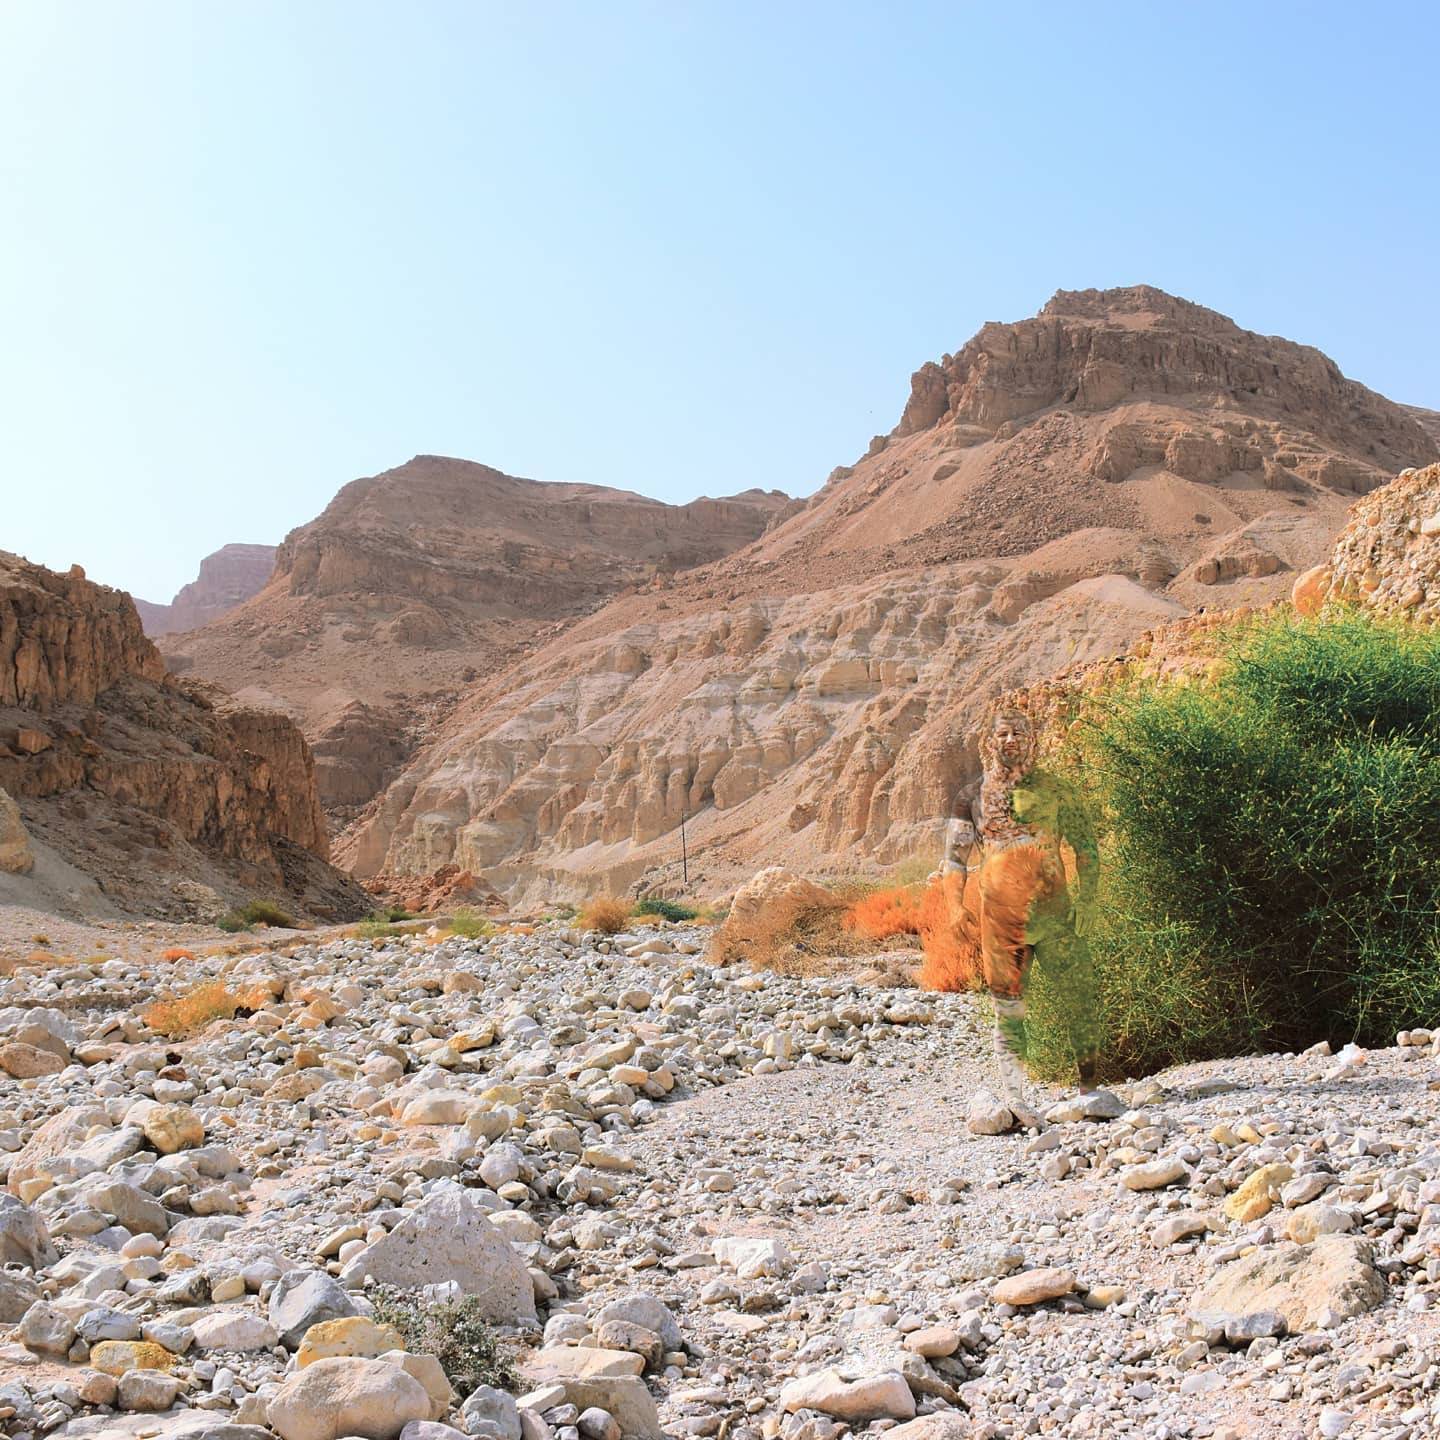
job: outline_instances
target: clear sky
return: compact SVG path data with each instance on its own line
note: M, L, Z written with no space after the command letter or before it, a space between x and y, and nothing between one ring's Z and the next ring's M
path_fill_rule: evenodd
M228 541L273 541L317 513L343 482L429 451L473 458L523 476L610 484L677 501L759 485L807 494L899 417L913 368L961 345L982 321L1031 315L1055 289L1149 282L1229 313L1245 326L1321 346L1351 375L1397 399L1440 408L1440 125L1432 71L1440 30L1433 3L921 3L479 0L0 0L0 547L162 600L193 575L200 556Z

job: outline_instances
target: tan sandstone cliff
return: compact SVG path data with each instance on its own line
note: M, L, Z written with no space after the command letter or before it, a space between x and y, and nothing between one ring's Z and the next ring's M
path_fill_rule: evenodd
M916 373L901 423L853 466L841 467L805 508L732 556L613 601L472 691L337 847L360 874L419 873L453 862L520 898L555 897L645 884L678 884L681 817L686 818L693 889L723 891L760 864L781 861L823 871L934 847L941 818L977 770L969 736L990 697L1074 663L1120 653L1150 627L1190 610L1269 601L1327 552L1349 502L1400 467L1435 458L1437 445L1412 414L1348 379L1316 349L1244 331L1223 316L1146 287L1058 294L1034 320L988 326L957 354Z
M342 818L377 794L466 687L519 658L574 619L626 589L723 556L753 540L797 505L781 494L757 491L674 506L606 487L521 480L483 465L435 456L418 456L401 467L347 484L317 519L291 533L278 549L273 575L260 594L198 631L166 640L165 653L173 668L214 680L247 702L278 708L298 721L314 748L322 801Z
M210 914L253 896L266 896L321 915L363 911L365 900L353 883L326 863L328 844L308 748L294 725L278 713L250 709L214 689L178 683L166 671L127 594L90 583L77 567L63 576L0 551L0 789L13 798L34 851L33 862L0 878L0 896L6 903L181 917Z
M202 559L196 579L180 589L168 604L158 604L135 597L134 602L146 634L153 638L196 628L220 617L259 592L271 576L277 547L267 545L229 544Z

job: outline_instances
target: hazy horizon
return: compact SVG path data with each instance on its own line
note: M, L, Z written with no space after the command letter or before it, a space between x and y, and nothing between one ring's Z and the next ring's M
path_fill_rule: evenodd
M1227 314L1243 327L1319 347L1348 375L1399 402L1440 409L1440 299L1434 281L1436 123L1420 63L1440 34L1430 8L1400 3L1370 17L1337 4L1161 10L1126 2L1087 15L1043 6L1007 13L948 5L511 7L452 3L120 4L0 2L0 175L9 202L0 221L0 465L6 501L0 547L166 602L223 543L273 543L320 512L343 484L425 453L453 455L534 479L611 485L675 503L757 487L805 496L899 419L913 369L961 346L983 322L1030 316L1056 291L1148 283Z

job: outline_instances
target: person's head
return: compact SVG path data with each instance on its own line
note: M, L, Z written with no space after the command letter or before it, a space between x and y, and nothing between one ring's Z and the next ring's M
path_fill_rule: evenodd
M1029 716L1016 708L1004 707L995 712L982 748L987 766L996 765L1010 771L1025 768L1033 759L1036 741L1034 728Z

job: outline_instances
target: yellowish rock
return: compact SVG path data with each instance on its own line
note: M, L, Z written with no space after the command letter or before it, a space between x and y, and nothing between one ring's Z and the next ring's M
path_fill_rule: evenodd
M146 1139L160 1154L167 1155L202 1146L205 1140L204 1124L200 1117L188 1106L180 1104L155 1103L146 1108L139 1122Z
M1216 1125L1209 1133L1209 1138L1214 1142L1232 1148L1237 1147L1245 1143L1242 1139L1230 1125L1222 1123Z
M147 1369L169 1372L179 1358L158 1344L146 1341L126 1341L108 1340L100 1342L91 1349L88 1363L91 1368L112 1376L118 1376L134 1369Z
M457 1403L458 1398L437 1357L426 1353L414 1354L398 1350L387 1352L378 1358L396 1365L419 1382L426 1391L431 1401L431 1420L441 1421Z
M1293 1168L1287 1164L1278 1162L1262 1166L1251 1173L1237 1190L1227 1198L1222 1209L1230 1219L1243 1224L1251 1223L1264 1217L1278 1203L1280 1187L1293 1178Z
M359 1357L376 1359L390 1351L405 1349L403 1338L393 1326L379 1324L365 1317L351 1316L316 1323L306 1331L296 1355L297 1368L303 1368L319 1360L342 1357Z

